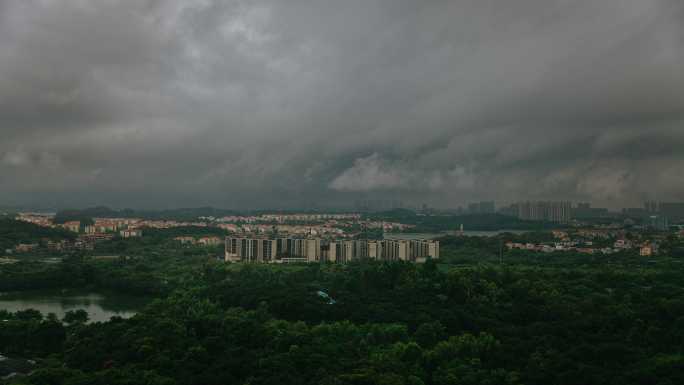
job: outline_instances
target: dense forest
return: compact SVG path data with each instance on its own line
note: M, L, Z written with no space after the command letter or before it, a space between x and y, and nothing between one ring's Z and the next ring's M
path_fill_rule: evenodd
M142 240L127 240L126 253L116 260L103 260L75 254L60 264L50 265L29 262L0 267L0 291L40 288L88 287L151 296L157 299L132 319L115 318L105 323L87 323L75 316L66 321L35 312L0 313L0 344L3 355L35 359L39 367L31 375L6 380L15 384L508 384L684 384L684 313L683 260L662 255L655 261L622 254L605 259L568 254L541 257L508 251L500 261L496 239L467 238L443 238L445 258L422 265L361 261L345 265L228 265L213 258L218 250L161 243L157 251Z

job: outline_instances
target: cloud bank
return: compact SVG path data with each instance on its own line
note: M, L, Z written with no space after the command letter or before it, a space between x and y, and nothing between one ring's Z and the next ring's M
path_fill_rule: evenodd
M407 0L293 1L34 1L7 0L0 3L0 187L0 203L75 206L98 204L157 207L211 205L234 208L347 204L361 197L390 197L447 207L473 200L561 199L590 200L613 207L638 204L645 199L684 200L684 3L677 0L518 0L411 1Z

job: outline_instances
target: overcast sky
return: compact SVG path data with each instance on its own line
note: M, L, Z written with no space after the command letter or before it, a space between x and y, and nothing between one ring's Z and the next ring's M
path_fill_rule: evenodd
M636 206L646 199L684 200L684 0L414 0L92 1L4 0L0 2L0 205L35 204L75 207L102 204L120 207L187 207L205 205L232 208L345 204L359 198L385 198L452 208L474 200L562 199L585 200L609 207Z

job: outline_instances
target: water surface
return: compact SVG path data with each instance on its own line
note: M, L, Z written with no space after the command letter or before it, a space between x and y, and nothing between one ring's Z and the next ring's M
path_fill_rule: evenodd
M13 312L29 309L35 309L46 315L54 312L60 320L67 311L81 309L88 311L90 322L105 322L114 316L125 318L131 317L139 311L149 302L149 298L145 298L115 294L104 294L92 292L80 293L52 291L25 291L21 292L0 293L0 310L5 310Z
M460 232L456 231L447 231L440 233L386 233L383 235L384 239L398 240L434 239L448 235L460 235ZM467 230L463 232L463 236L468 236L489 237L496 236L503 233L511 233L519 235L529 232L528 230L508 230L486 231L471 231Z

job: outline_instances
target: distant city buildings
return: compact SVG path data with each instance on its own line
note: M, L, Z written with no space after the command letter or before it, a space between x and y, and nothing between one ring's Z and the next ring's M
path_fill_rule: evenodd
M584 203L578 203L576 207L572 211L572 219L592 219L609 217L610 214L607 208L595 208L591 206L591 203L586 202Z
M425 261L429 258L439 259L439 242L430 240L326 240L319 238L262 238L229 237L225 238L225 260L231 262L281 263L296 262L332 262L343 263L359 259L371 259L387 261L401 260L420 263Z
M684 219L684 202L661 202L659 205L659 213L663 216L671 220L680 220Z
M490 214L496 212L495 205L495 201L479 201L481 202L470 203L468 206L468 214Z
M251 215L209 216L186 220L127 218L93 218L83 222L72 221L61 224L55 223L55 214L33 213L18 213L15 219L45 227L67 229L79 235L62 241L43 239L35 245L26 240L9 251L23 253L39 250L57 251L80 250L94 250L96 243L116 238L134 238L143 236L145 229L182 228L173 234L216 233L222 236L175 237L183 245L219 246L225 242L225 259L231 261L264 262L345 262L357 259L398 260L421 262L428 257L439 258L439 243L432 241L390 240L359 240L396 232L410 232L432 216L497 213L529 221L542 221L560 224L555 243L535 245L527 244L509 244L509 248L545 251L575 250L581 252L606 254L632 248L638 251L641 246L638 242L631 243L624 240L624 234L614 233L618 231L642 232L657 243L668 231L684 227L684 203L647 201L642 207L626 208L612 213L607 208L595 208L589 203L573 203L566 201L525 201L497 208L494 201L471 202L466 209L447 211L429 209L413 212L419 222L407 215L406 224L391 220L391 216L351 213L276 213ZM217 232L196 232L197 228L211 228L224 230ZM590 239L602 239L600 248L590 244ZM570 230L579 239L574 239L566 234ZM463 228L456 235L464 235ZM229 242L222 237L229 234Z
M518 212L517 217L522 220L543 221L562 223L570 221L572 218L572 204L568 201L529 201L525 202L519 202L517 205Z
M511 204L511 205L500 207L497 212L498 214L513 217L517 217L518 215L518 205L516 204Z
M656 201L647 201L644 203L644 207L647 213L651 214L652 213L656 213L659 211L658 204Z
M625 209L623 212L627 211L633 213L639 213L643 217L659 216L664 217L671 221L677 221L684 220L684 202L667 202L645 201L643 210L633 209Z
M646 219L648 219L647 223L647 227L653 230L661 231L665 231L669 229L669 222L668 217L661 215L651 215Z
M644 218L650 215L646 208L641 208L637 207L638 208L623 208L621 212L623 217L637 219Z
M356 201L354 206L357 211L365 212L372 211L379 211L397 209L405 208L406 207L401 200L373 199L362 199ZM427 208L427 204L423 204L426 208Z
M684 222L684 202L668 202L646 201L642 207L629 207L613 212L606 208L592 207L591 203L585 202L580 202L575 205L568 201L523 201L499 208L496 212L503 215L516 217L523 220L542 221L561 223L566 223L572 220L586 220L611 218L629 220L636 220L631 224L639 224L656 229L665 230L664 222ZM457 214L475 214L491 212L494 202L477 202L469 204L465 210L461 209L457 210ZM653 217L658 217L658 225L654 225Z
M254 221L267 222L275 222L279 223L294 222L323 221L328 220L357 220L361 218L361 215L356 213L350 214L347 213L339 214L320 213L322 214L264 214L259 216L253 217ZM236 219L240 217L233 217Z
M684 221L684 202L667 202L645 201L643 207L623 208L621 212L623 217L635 219L642 221L645 225L654 229L663 230L667 230L670 222L677 222Z

